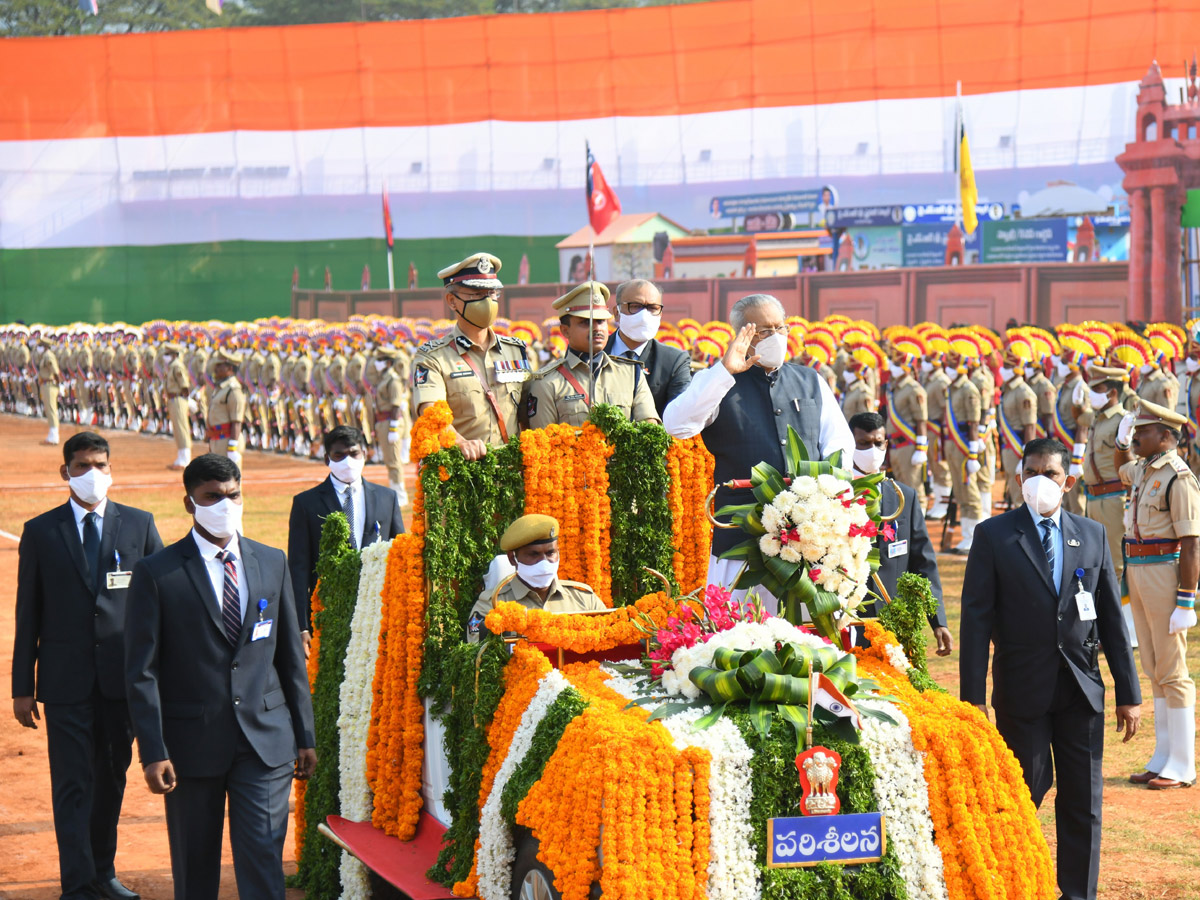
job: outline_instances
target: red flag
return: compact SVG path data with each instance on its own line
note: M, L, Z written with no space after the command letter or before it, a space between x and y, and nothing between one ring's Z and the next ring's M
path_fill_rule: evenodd
M394 248L393 225L390 209L389 199L386 184L383 187L382 199L383 221L387 246L390 251Z
M608 185L598 164L591 153L589 144L587 148L586 165L587 182L586 186L588 201L590 224L597 235L605 229L621 212L620 202L612 188Z

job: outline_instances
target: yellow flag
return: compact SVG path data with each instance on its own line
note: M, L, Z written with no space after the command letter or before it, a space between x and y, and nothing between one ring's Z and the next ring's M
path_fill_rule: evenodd
M960 112L959 184L960 194L960 203L962 211L964 229L967 235L973 234L978 224L977 215L978 193L971 161L965 125L962 121Z

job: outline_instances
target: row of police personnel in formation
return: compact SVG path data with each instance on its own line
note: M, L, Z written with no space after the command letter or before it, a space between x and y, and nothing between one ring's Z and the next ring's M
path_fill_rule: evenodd
M1057 328L1010 327L1002 337L981 326L945 329L929 323L884 329L834 316L820 323L787 317L778 299L757 293L735 303L728 323L662 325L662 295L648 282L623 283L611 296L601 284L583 284L555 302L560 341L528 341L497 330L500 261L478 253L440 272L454 325L408 354L403 322L389 341L376 330L370 360L389 390L333 396L328 408L375 411L350 420L376 426L358 456L382 453L392 487L402 490L401 454L407 416L444 399L452 411L457 443L466 457L479 458L524 427L583 422L592 402L614 403L635 421L659 421L677 438L700 434L716 460L715 482L741 478L761 460L779 467L789 425L824 457L840 450L863 473L889 466L898 489L883 496L906 499L896 538L880 551L888 569L918 571L937 583L936 559L925 528L926 491L933 496L928 518L942 518L954 503L963 523L958 551L969 555L963 630L963 698L982 704L989 640L997 647L997 720L1023 764L1036 800L1042 797L1054 729L1041 720L1062 710L1097 709L1098 647L1117 668L1119 715L1129 738L1137 730L1137 686L1121 663L1135 637L1154 696L1155 749L1145 769L1130 780L1160 790L1193 783L1194 689L1184 661L1200 561L1200 488L1184 457L1195 434L1195 399L1191 384L1200 354L1196 334L1174 325L1135 327L1094 322ZM1028 608L1000 615L1006 597L978 590L975 537L1004 527L1013 539L999 548L1002 564L1019 567L1029 561L1006 556L1028 539L1054 595L1068 598L1047 622L1032 622ZM1027 722L1000 692L1002 646L1011 639L1028 642L1032 633L1053 669L1025 673L1055 682L1068 672L1081 693L1065 692ZM530 568L522 576L519 549L504 548L519 577L505 588L523 603L567 610L592 603ZM1060 847L1073 839L1061 829L1099 829L1093 780L1064 794L1060 767ZM360 539L372 540L380 520L361 511L327 455L332 474L320 510L345 509ZM243 406L224 434L207 431L216 457L239 463L249 419ZM722 530L714 535L708 580L730 586L738 566L719 557L738 537ZM219 349L216 392L240 393L239 354ZM1065 896L1094 896L1094 866L1088 862L1083 875L1059 876ZM996 472L1003 472L1009 513L990 519ZM952 643L941 612L931 620L941 653L949 653ZM341 427L335 416L304 432L310 444ZM1121 623L1121 575L1128 586L1127 625L1107 629L1113 611ZM1098 833L1078 847L1085 862L1098 857ZM716 506L739 501L736 489L720 488ZM1089 564L1062 568L1084 544ZM327 360L338 348L335 334L320 351ZM1021 727L1001 724L1001 706ZM555 531L543 522L529 533Z

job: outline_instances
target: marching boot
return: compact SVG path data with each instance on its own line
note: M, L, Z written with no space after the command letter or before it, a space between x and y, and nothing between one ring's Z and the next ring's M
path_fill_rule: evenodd
M1122 611L1126 632L1130 641L1131 647L1136 649L1138 646L1138 640L1130 604L1127 602L1122 605Z
M1129 781L1134 784L1147 784L1158 776L1167 758L1169 745L1166 713L1167 709L1165 698L1154 698L1154 704L1155 747L1154 753L1142 772L1131 775Z
M175 460L169 468L173 470L181 470L187 467L191 460L191 453L190 449L184 448L179 449Z
M50 427L47 436L43 443L49 445L59 445L59 432L57 427Z
M980 520L963 517L961 521L961 530L962 536L960 541L956 544L954 549L961 553L966 553L971 549L974 531Z
M406 488L403 482L399 483L390 482L389 486L396 493L398 504L402 507L408 506L409 500Z
M1165 707L1169 749L1166 760L1157 777L1148 782L1148 787L1153 790L1163 790L1192 786L1196 777L1194 752L1195 732L1194 705L1180 708Z
M934 504L925 516L926 520L939 520L944 519L948 512L949 495L950 491L941 485L934 484L933 488Z
M403 464L409 464L410 458L411 438L406 436L401 440L400 453L400 462Z

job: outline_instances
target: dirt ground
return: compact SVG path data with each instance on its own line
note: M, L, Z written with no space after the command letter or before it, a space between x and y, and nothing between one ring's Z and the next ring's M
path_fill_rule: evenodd
M1200 789L1154 793L1127 784L1125 778L1148 758L1154 741L1148 688L1144 680L1143 732L1123 746L1110 730L1104 760L1105 816L1100 898L1107 900L1200 900ZM59 895L44 728L33 732L19 727L8 712L0 712L0 898L7 900L51 900ZM40 422L0 415L0 457L8 462L0 469L0 672L10 672L18 540L24 521L66 500L66 485L58 478L61 448L38 445L46 430ZM165 543L181 538L191 523L182 506L181 477L165 468L175 454L169 439L110 432L114 480L112 498L153 511ZM136 758L128 776L116 868L123 882L149 900L169 900L173 893L162 801L146 789ZM286 547L287 518L292 495L325 477L324 465L271 454L245 454L246 534L277 547ZM940 559L951 630L957 636L963 558L945 555ZM957 652L946 659L934 659L931 670L945 687L957 690ZM221 899L237 897L226 839ZM1040 817L1052 849L1054 845L1053 790L1043 805ZM1200 671L1200 641L1193 641L1189 654L1192 672ZM365 474L373 481L387 482L382 466L369 466ZM295 871L291 835L284 852L286 871ZM289 890L289 900L300 900L302 892ZM931 526L936 541L941 526ZM63 428L64 441L73 429Z

